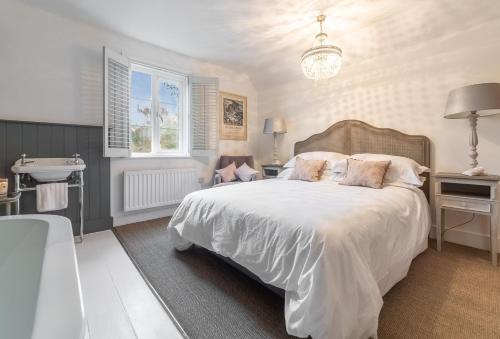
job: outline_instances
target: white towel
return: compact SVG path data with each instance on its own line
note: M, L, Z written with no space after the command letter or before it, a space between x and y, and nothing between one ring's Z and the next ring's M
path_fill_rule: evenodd
M50 183L48 184L41 184L36 186L37 200L37 212L44 212L65 209L68 205L68 183Z

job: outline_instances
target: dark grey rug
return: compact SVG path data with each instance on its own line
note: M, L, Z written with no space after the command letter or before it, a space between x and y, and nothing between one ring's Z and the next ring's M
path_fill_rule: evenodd
M185 252L179 252L174 249L167 232L168 219L164 218L115 228L116 235L135 264L185 332L191 338L293 338L286 333L284 317L284 304L283 299L202 248L197 247Z
M203 249L196 248L187 252L175 252L166 233L167 218L117 228L115 232L133 260L187 333L192 338L286 338L283 310L283 300L276 295ZM384 303L379 320L379 338L500 338L500 269L492 267L488 252L444 242L442 252L435 251L433 242L431 248L414 259L407 277L397 284L384 297Z

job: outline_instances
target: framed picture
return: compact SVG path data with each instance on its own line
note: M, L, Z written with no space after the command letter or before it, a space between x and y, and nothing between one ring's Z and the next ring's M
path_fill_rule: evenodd
M224 92L220 92L220 109L221 113L219 121L220 121L219 135L220 139L227 140L247 140L247 99L246 97Z

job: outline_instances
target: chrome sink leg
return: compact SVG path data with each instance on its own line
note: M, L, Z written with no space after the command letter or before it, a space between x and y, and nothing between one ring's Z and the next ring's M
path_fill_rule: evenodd
M14 177L15 185L14 191L16 193L20 192L20 175L16 173ZM21 198L20 196L16 203L16 215L19 215L20 213L20 208Z
M83 242L84 218L84 191L83 193L84 184L83 171L79 171L78 173L79 177L79 196L80 216L80 226L79 243Z

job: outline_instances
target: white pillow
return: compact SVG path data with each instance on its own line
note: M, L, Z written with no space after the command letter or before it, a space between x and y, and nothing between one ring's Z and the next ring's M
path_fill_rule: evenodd
M337 173L341 173L345 175L347 171L347 159L344 159L336 163L332 166L331 171Z
M326 180L338 182L343 180L345 177L346 173L343 173L335 172L332 170L325 170L323 173L321 178L320 181Z
M430 169L424 166L422 166L413 160L405 157L381 154L373 154L366 153L362 154L356 154L352 156L353 159L371 161L392 161L385 175L384 183L389 183L400 182L420 187L424 182L420 179L420 174L430 171Z
M300 156L301 159L308 160L325 160L327 161L325 169L332 169L335 164L345 159L349 158L349 156L341 153L331 152L316 151L314 152L307 152L299 154L290 159L284 166L286 168L291 168L295 167L296 158Z
M280 172L277 176L278 179L281 179L288 180L291 174L294 170L293 166L292 168L287 168Z
M223 182L230 182L236 180L236 177L235 172L237 169L234 161L231 164L222 169L216 170L216 174L217 172L221 177Z
M240 181L246 182L251 181L252 177L259 172L249 166L245 163L243 163L240 167L236 169L235 173L238 178L242 180Z

